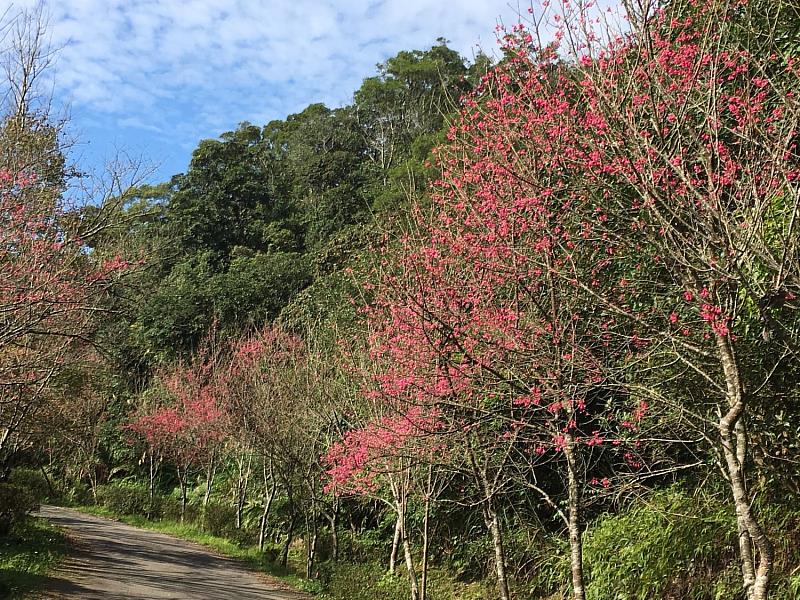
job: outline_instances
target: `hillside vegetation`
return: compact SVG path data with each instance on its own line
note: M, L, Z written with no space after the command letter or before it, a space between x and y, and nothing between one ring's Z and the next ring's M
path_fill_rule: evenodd
M595 8L564 0L530 10L522 24L501 32L499 58L463 59L442 39L426 50L403 51L379 65L343 107L316 105L262 126L247 122L215 139L199 141L187 171L159 185L121 185L72 209L62 201L72 177L58 128L41 103L10 93L0 131L0 195L4 242L0 247L0 524L6 532L25 523L22 497L70 503L210 543L330 600L556 599L593 600L789 600L800 597L800 8L791 0L630 2L624 33L615 32ZM9 51L34 56L24 44Z

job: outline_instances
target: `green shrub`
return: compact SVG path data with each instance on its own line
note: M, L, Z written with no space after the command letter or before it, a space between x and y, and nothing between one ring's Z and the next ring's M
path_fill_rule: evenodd
M326 591L317 597L326 600L406 600L409 595L409 582L404 568L400 564L395 575L387 574L385 565L376 562L356 563L339 562L334 564L324 562L319 568L325 573L321 580ZM468 584L456 582L453 572L433 566L429 572L428 589L428 597L437 600L484 600L496 597L496 592L490 583L476 582Z
M587 599L592 600L644 600L663 597L677 597L685 599L735 598L735 592L729 587L725 573L727 565L736 564L736 528L735 517L727 504L708 497L693 497L677 487L653 493L620 514L601 517L591 525L584 538L584 560L588 576Z
M161 499L161 517L165 520L179 522L181 517L181 499L172 496ZM188 523L197 523L200 519L200 514L198 509L195 505L187 504L186 508L185 521Z
M132 483L98 485L97 494L97 502L114 513L122 515L137 515L152 518L160 517L162 500L160 496L155 495L151 501L149 488L145 485Z
M504 539L508 565L516 565L516 578L512 578L511 585L519 598L561 598L569 595L570 569L568 561L569 551L568 540L561 535L546 532L541 529L518 527L509 524ZM490 570L487 574L489 578L494 579Z
M39 503L32 492L27 488L8 483L0 483L0 535L6 535L14 524L22 520L25 516L39 507Z
M409 593L409 583L404 574L391 575L387 574L385 566L375 563L350 564L346 563L339 563L335 568L328 583L326 593L322 598L357 600L406 600Z
M90 487L82 482L74 482L65 489L60 492L60 493L67 504L80 506L87 505L99 504L99 501L94 496Z
M12 471L7 482L14 485L28 489L36 500L41 503L49 498L51 491L50 486L42 473L36 469L18 468Z
M726 493L695 495L677 486L654 492L617 514L600 516L590 524L584 536L584 560L588 600L637 600L667 598L680 598L684 600L744 600L739 562L735 516ZM800 511L792 499L773 499L755 507L775 546L775 562L770 597L776 600L794 600L800 597L800 543ZM529 545L527 557L531 569L519 572L515 588L520 598L557 598L570 596L569 546L566 538L544 536L538 544ZM520 564L522 543L519 528L507 533L507 548L510 564Z
M378 562L384 558L388 560L389 551L391 546L392 540L391 534L387 534L380 529L368 529L362 532L356 533L345 530L339 532L340 542L341 547L346 549L346 554L356 562Z
M203 509L203 525L205 530L213 535L220 537L232 537L236 531L235 525L236 509L228 504L211 502Z
M235 529L227 536L233 541L241 547L249 547L257 545L258 539L258 530L247 527L243 527L239 529Z

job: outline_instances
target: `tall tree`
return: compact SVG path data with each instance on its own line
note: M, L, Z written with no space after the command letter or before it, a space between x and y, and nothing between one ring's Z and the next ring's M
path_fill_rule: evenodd
M692 414L695 427L703 431L711 423L712 452L729 486L737 517L743 590L751 600L767 599L773 567L773 545L754 505L748 430L769 400L770 382L797 359L798 238L797 73L794 62L778 52L753 51L741 28L754 25L759 5L691 2L692 14L679 17L668 11L636 19L634 32L600 47L583 5L564 2L555 7L564 52L574 59L566 64L552 48L530 52L534 36L523 28L508 37L507 61L486 83L486 102L471 101L456 139L464 142L445 157L446 181L462 204L491 207L475 225L498 228L493 237L515 241L506 251L487 244L482 255L513 259L503 277L531 267L560 306L571 297L586 297L574 310L573 325L552 323L548 331L563 342L585 316L581 303L602 319L595 334L602 347L624 350L615 364L626 367L625 388L667 408L671 401ZM559 214L570 216L544 229L533 245L523 243L531 218L548 220ZM682 365L675 375L699 387L669 391L678 394L665 403L664 373L673 373L674 365ZM572 349L562 356L570 372L581 371L586 346ZM554 259L540 263L531 260L530 247L544 249ZM574 578L574 592L580 598L580 581ZM476 236L462 236L466 248ZM454 222L446 213L438 221Z
M7 74L4 113L0 118L0 312L0 386L3 398L0 404L0 468L5 476L15 453L30 443L31 421L52 392L59 375L69 360L74 359L76 347L87 344L97 323L95 314L102 309L109 285L117 273L127 267L127 262L117 256L104 260L89 253L87 231L65 209L62 196L68 177L58 124L53 122L47 110L48 104L37 95L43 68L48 66L51 55L45 43L45 30L40 14L21 12L10 25L11 44L2 56Z
M375 209L395 209L398 204L402 204L412 189L423 190L425 185L424 163L438 135L444 128L446 117L456 111L461 96L471 88L467 80L468 71L463 58L446 45L446 40L440 39L439 44L426 51L403 51L378 66L379 74L366 80L355 94L353 107L364 138L369 169L374 175L375 183L372 187L372 204Z
M260 251L275 250L295 250L299 241L286 220L291 217L291 207L275 188L268 156L262 150L262 129L248 123L242 123L237 130L223 134L219 140L203 140L193 154L188 172L176 179L176 190L170 201L169 218L175 222L184 245L189 250L210 250L216 253L221 261L227 260L231 251L238 245Z

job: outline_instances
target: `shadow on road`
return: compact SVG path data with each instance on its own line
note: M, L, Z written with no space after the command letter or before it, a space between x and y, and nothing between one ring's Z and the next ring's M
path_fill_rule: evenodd
M55 507L43 507L40 515L71 532L74 543L68 558L54 575L44 583L42 597L47 599L116 600L140 599L145 600L167 599L178 600L306 600L306 595L286 591L267 583L235 562L216 556L199 546L159 533L139 529L123 524Z

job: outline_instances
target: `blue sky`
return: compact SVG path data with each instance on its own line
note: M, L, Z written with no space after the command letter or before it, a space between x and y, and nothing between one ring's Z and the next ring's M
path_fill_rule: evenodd
M53 0L45 5L52 45L61 48L53 73L56 105L69 112L71 135L77 140L73 157L86 168L97 168L120 151L158 165L148 179L154 183L186 169L191 153L200 139L214 137L246 120L260 125L298 111L314 101L334 107L349 103L362 79L375 73L374 65L402 50L429 48L440 35L452 41L450 45L469 59L478 45L490 54L496 50L495 28L499 21L512 26L529 4L497 0ZM12 11L34 5L37 0L0 0L0 14L10 5Z

